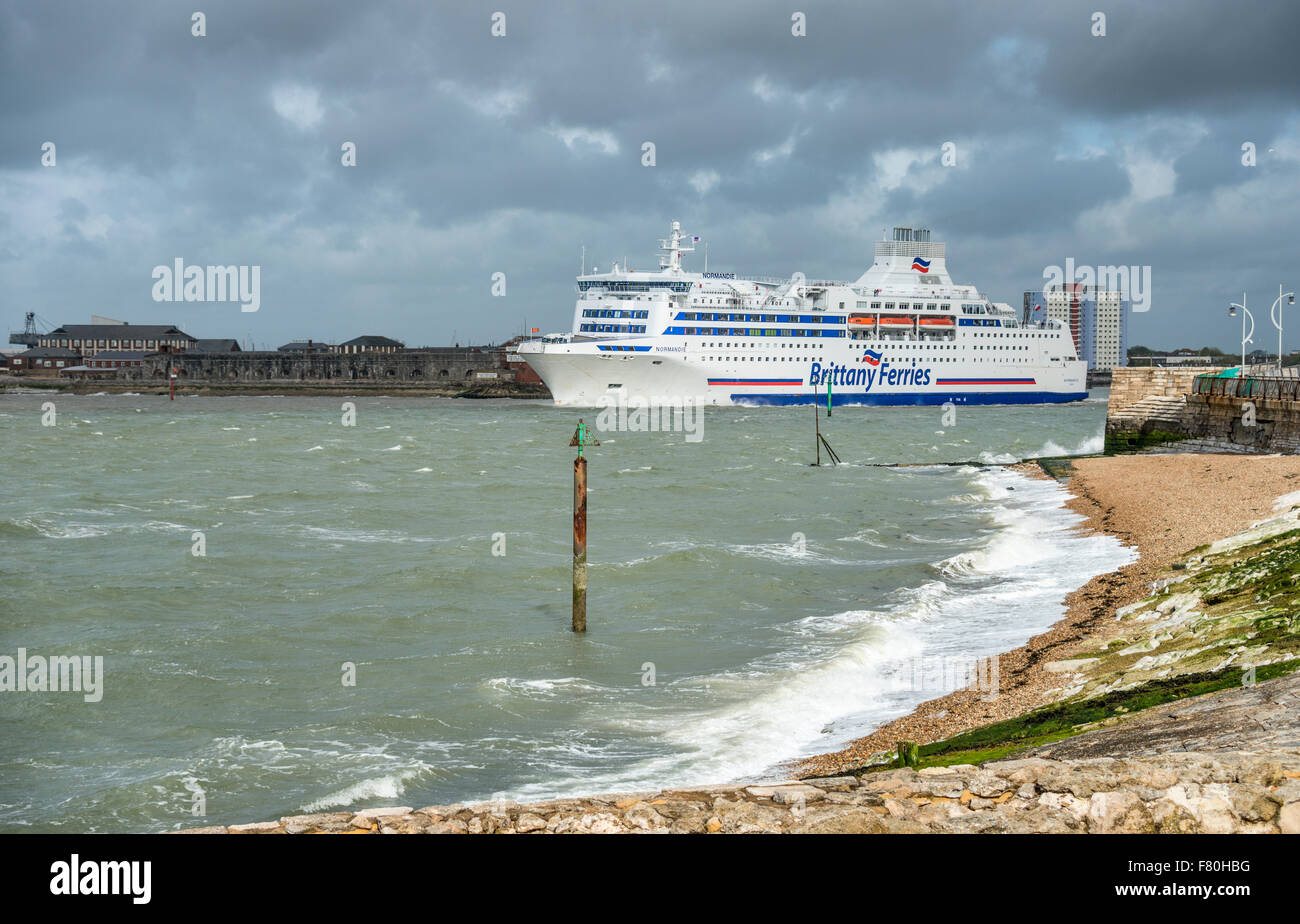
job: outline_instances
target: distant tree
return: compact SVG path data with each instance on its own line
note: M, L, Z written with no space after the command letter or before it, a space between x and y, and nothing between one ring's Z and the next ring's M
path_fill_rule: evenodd
M1156 351L1144 346L1136 345L1128 348L1127 353L1131 356L1143 356L1158 355Z

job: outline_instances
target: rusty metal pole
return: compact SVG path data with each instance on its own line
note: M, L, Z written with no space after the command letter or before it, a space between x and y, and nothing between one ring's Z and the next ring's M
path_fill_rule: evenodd
M574 461L574 521L572 587L572 628L574 632L586 632L587 564L587 460L580 455Z
M577 448L577 456L574 461L574 510L572 593L572 628L574 632L586 632L587 562L587 461L583 456L584 446L600 446L599 440L590 436L581 417L569 445Z
M175 384L177 376L177 367L173 365L170 369L169 379L170 381L169 396L169 400L174 400Z

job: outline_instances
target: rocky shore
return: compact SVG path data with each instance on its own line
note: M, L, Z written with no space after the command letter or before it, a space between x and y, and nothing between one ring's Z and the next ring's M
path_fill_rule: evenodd
M360 811L287 816L276 821L192 829L183 833L233 834L708 833L1300 833L1300 675L1294 675L1158 711L1125 724L1080 735L1065 744L1036 749L1021 758L973 764L887 770L761 785L733 784L540 802L373 808ZM1189 741L1203 749L1173 750Z
M998 695L963 690L935 700L840 751L801 762L790 780L774 783L737 783L536 802L384 808L295 816L262 823L192 829L197 833L1300 833L1300 490L1300 457L1163 456L1080 459L1069 476L1074 506L1095 527L1138 547L1136 563L1094 580L1070 597L1066 619L1001 659Z
M958 691L920 704L915 710L837 752L816 757L794 768L794 775L831 775L870 761L875 753L896 748L900 741L934 742L992 722L1009 719L1064 697L1060 668L1094 640L1109 641L1118 633L1115 612L1151 596L1155 581L1189 574L1180 568L1191 551L1277 515L1277 498L1300 487L1300 456L1169 455L1093 457L1073 460L1063 474L1072 497L1067 506L1087 519L1084 527L1112 535L1138 551L1138 559L1131 565L1095 578L1067 597L1065 617L1047 631L999 657L999 695L991 700L976 691ZM1032 477L1048 477L1035 463L1015 467Z
M1300 752L1293 750L1274 754L1177 754L1153 760L1105 759L1069 762L1030 758L974 766L897 770L860 779L851 777L796 784L698 790L517 805L433 806L416 811L401 807L283 817L277 822L195 829L185 833L498 834L523 833L753 833L757 834L876 833L1300 833Z

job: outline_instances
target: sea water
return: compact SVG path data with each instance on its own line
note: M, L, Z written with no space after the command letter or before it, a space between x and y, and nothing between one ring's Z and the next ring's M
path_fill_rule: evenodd
M541 403L394 397L216 397L13 395L0 396L0 655L103 657L102 697L94 703L74 691L0 691L0 831L149 831L263 820L300 812L618 791L780 775L782 761L834 748L952 687L959 668L1015 646L1062 617L1065 594L1134 557L1113 539L1081 531L1061 485L990 466L879 467L876 463L1006 462L1025 457L1100 450L1105 394L1084 403L1051 407L840 408L819 424L844 465L816 467L812 408L705 408L698 443L679 432L592 431L602 445L588 449L590 589L586 635L570 632L573 431L582 412Z

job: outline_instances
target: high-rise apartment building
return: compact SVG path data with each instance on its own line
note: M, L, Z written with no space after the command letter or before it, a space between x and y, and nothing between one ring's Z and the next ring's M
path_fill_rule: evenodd
M1075 283L1070 283L1024 293L1024 321L1029 322L1050 319L1062 320L1070 329L1079 357L1087 362L1089 371L1107 371L1127 363L1127 313L1124 293Z

